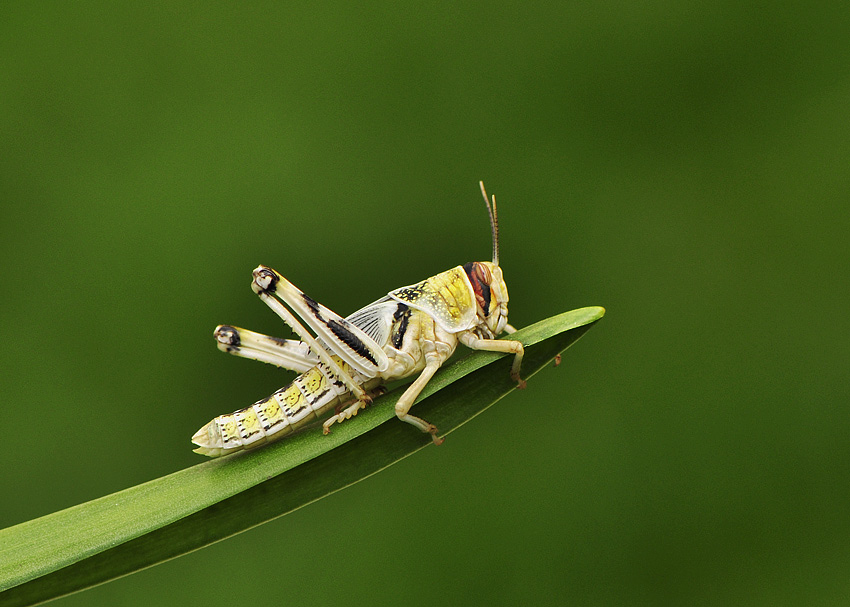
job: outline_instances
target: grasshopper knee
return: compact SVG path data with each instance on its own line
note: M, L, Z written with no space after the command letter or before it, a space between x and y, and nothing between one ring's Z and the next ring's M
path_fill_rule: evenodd
M215 330L214 335L215 339L221 344L225 346L235 347L239 347L241 343L238 331L235 327L227 325L219 325Z
M275 288L279 279L274 271L267 267L260 265L253 272L252 289L257 293L274 291Z

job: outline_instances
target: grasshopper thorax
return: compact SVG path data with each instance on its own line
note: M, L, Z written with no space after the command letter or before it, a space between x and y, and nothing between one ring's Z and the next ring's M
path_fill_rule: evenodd
M485 327L494 337L500 335L507 323L508 309L508 291L500 266L490 262L469 262L463 266L472 286L475 295L477 312L477 325L481 328Z

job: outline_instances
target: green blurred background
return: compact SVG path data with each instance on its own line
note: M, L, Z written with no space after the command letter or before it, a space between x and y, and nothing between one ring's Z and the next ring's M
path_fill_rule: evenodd
M202 3L3 3L0 9L0 309L4 346L0 352L0 527L22 522L200 462L187 440L207 419L262 398L289 379L283 371L218 353L211 332L222 321L285 336L286 329L249 289L252 268L270 264L325 305L346 314L393 288L490 254L489 231L476 180L482 179L501 204L502 264L511 290L511 321L519 327L576 306L605 305L608 316L552 368L435 448L427 449L376 476L290 515L198 552L61 601L63 605L346 604L393 605L836 605L850 602L850 439L847 308L850 210L850 14L845 3L652 2L260 4L239 7Z

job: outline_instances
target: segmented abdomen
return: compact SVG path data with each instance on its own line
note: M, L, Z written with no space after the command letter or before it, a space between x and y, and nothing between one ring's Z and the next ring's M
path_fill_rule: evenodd
M348 388L322 365L318 365L296 377L293 382L277 391L270 396L246 408L214 418L193 436L192 441L200 447L195 452L212 457L216 457L244 449L255 447L284 436L320 417L345 399L349 392ZM357 382L366 382L353 369L336 356L331 357Z

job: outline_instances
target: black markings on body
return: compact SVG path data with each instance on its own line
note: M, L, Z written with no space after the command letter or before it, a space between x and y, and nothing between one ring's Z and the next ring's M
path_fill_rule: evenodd
M285 417L286 417L290 424L297 423L298 420L294 419L309 406L307 404L303 404L296 409L294 409L288 406L284 406L282 409Z
M302 292L302 297L304 301L307 305L312 311L315 317L322 318L320 310L320 304L307 295Z
M332 372L328 367L321 363L317 366L324 375L328 378L332 385L339 387L345 385L339 379L337 375Z
M410 309L406 304L398 303L397 309L392 317L397 324L397 327L392 335L392 343L395 348L400 349L403 343L404 336L407 330L411 313Z
M394 294L397 298L408 301L413 301L419 298L424 291L425 282L401 289Z
M349 323L345 320L326 319L322 314L320 304L302 292L302 297L304 301L311 310L316 318L322 322L335 336L353 351L376 366L377 362L367 347L349 328Z
M305 395L305 398L311 406L315 405L318 402L327 394L331 391L329 389L325 389L319 393L314 393L309 395Z
M358 338L345 326L341 322L334 320L324 321L329 330L341 341L345 344L353 351L377 367L377 362L374 358L369 350L362 341Z

